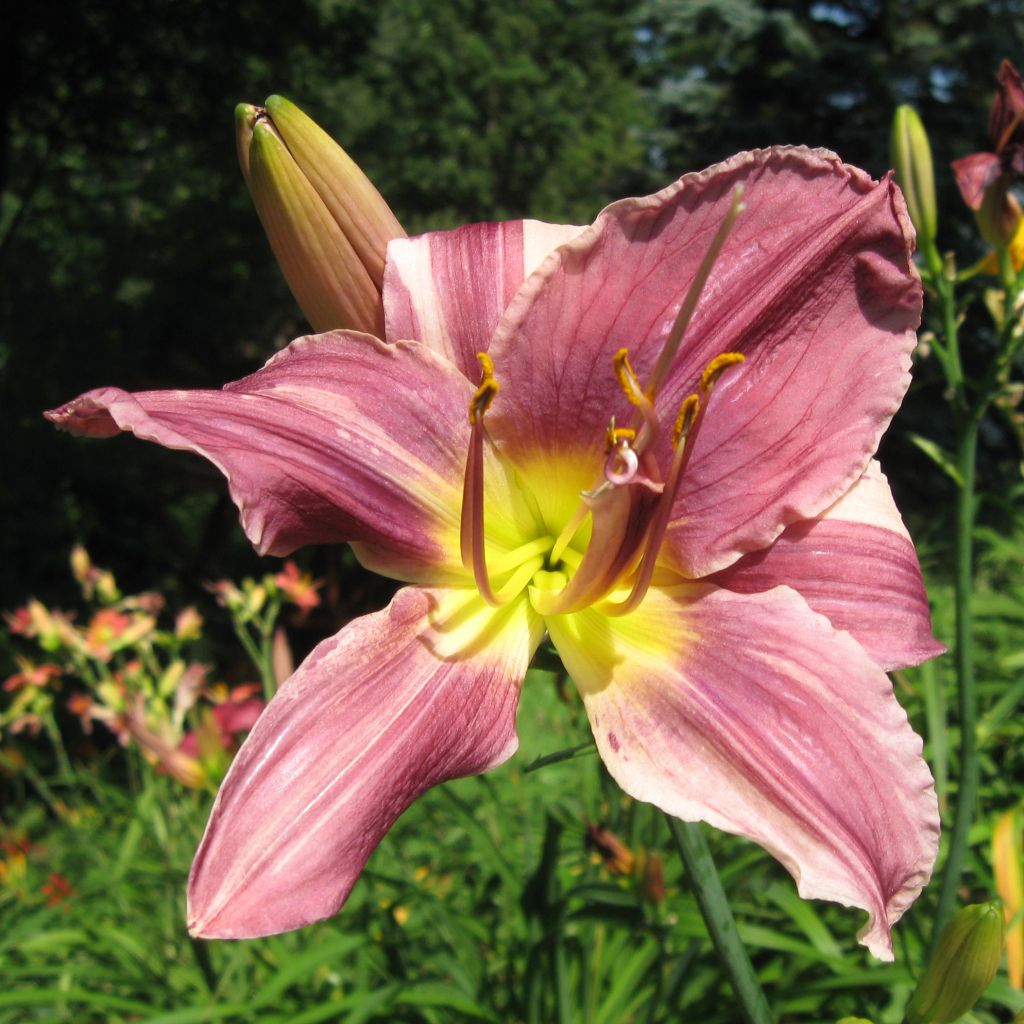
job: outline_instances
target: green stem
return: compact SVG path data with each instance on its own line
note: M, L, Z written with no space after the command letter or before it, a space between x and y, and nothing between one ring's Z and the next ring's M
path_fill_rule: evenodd
M202 940L197 939L189 935L188 939L196 964L199 969L207 988L211 994L216 994L218 987L218 979L206 943Z
M51 710L46 716L44 724L54 750L62 776L67 780L72 782L76 781L76 774L67 753L65 745L55 718Z
M974 815L978 784L978 767L976 745L977 700L975 690L972 632L973 552L973 531L976 500L975 478L979 415L961 419L958 431L957 462L962 481L957 497L955 551L955 638L954 661L958 685L958 701L960 728L959 782L955 815L934 925L932 944L952 915L966 856L968 835Z
M260 670L266 700L270 700L276 692L278 682L274 664L273 650L274 644L274 631L281 607L280 600L271 599L261 621L260 630L260 645L261 657Z
M997 247L997 258L1000 281L1005 293L1007 302L1007 313L1012 307L1012 302L1016 289L1016 273L1013 266L1009 245Z
M266 700L271 699L276 691L276 681L273 676L272 666L268 664L261 646L256 643L250 634L247 625L233 616L232 620L235 633L260 676L263 690Z
M62 804L39 772L27 761L18 767L25 775L54 815L59 818L63 817Z
M749 1024L772 1024L773 1017L746 950L739 935L737 926L699 823L684 822L666 814L669 826L685 865L693 892L713 943L729 974L742 1018Z
M959 345L955 297L953 283L941 276L936 284L941 302L943 335L945 342L946 359L943 364L948 383L954 394L954 406L962 415L967 399L964 389L964 380Z
M947 799L948 767L948 726L945 690L936 670L934 660L921 665L919 670L925 702L927 729L931 750L931 765L935 782L935 786L941 812L945 810Z

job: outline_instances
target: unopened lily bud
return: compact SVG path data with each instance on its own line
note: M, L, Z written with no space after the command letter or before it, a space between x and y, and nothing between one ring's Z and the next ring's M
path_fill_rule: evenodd
M896 110L893 121L891 137L891 155L898 182L906 200L910 217L917 231L920 248L934 245L937 231L937 213L932 155L928 138L917 111L909 105L901 105Z
M94 574L94 583L95 593L103 604L112 604L118 601L121 595L113 575L109 570L101 570Z
M917 986L906 1014L907 1024L945 1024L956 1020L969 1010L991 982L999 966L1004 934L1004 916L1000 901L994 900L986 903L970 905L959 911L941 933L936 950Z
M198 639L202 634L203 618L194 606L188 606L180 611L176 617L174 631L175 638L180 641L190 641Z
M1002 248L1012 244L1022 219L1022 211L1020 203L1008 188L1008 181L1005 176L1001 176L985 190L979 209L975 212L975 219L980 233L985 241L994 247Z
M383 335L383 308L381 296L387 242L406 234L377 189L348 155L322 129L289 100L273 95L262 108L241 104L235 110L240 165L261 220L289 287L310 323L319 332L343 327Z
M70 558L70 563L73 575L77 582L82 585L86 584L90 577L91 561L86 549L81 544L76 544L72 550Z

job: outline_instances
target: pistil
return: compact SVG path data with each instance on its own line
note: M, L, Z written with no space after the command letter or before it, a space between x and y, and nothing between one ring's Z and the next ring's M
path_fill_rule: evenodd
M679 350L682 340L712 269L737 218L745 208L741 200L743 188L739 185L734 189L731 207L716 233L692 281L654 368L645 391L652 401L659 391Z

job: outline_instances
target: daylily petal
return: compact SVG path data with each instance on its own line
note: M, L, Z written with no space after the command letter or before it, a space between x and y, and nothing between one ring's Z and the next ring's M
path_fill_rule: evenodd
M450 359L474 382L480 375L475 353L487 350L498 321L522 283L554 248L581 232L582 227L550 224L531 219L501 223L473 224L449 231L433 232L406 239L393 240L388 246L384 283L385 324L387 340L416 339Z
M760 843L789 868L804 898L823 898L866 909L871 916L858 936L878 958L892 959L889 929L926 883L936 854L939 824L933 782L921 754L921 743L894 697L889 679L848 634L837 633L793 591L783 587L761 594L742 596L698 583L650 593L638 612L613 621L592 610L548 623L552 639L583 697L601 756L614 778L628 793L685 820L702 820Z
M956 160L951 163L959 190L966 205L973 210L980 209L986 189L993 184L1000 175L1002 169L1000 159L996 154L987 152L978 152Z
M743 553L768 545L789 522L818 515L858 480L908 385L910 358L921 308L921 288L910 258L912 231L902 200L890 179L877 183L825 151L782 148L742 154L644 199L626 200L606 208L592 229L561 247L521 289L497 329L491 350L501 388L490 413L489 429L508 456L525 465L586 457L598 466L610 417L627 424L634 416L612 373L613 354L625 346L641 381L646 381L696 270L742 184L746 206L725 242L656 407L667 425L709 361L724 352L742 352L747 359L718 382L679 492L666 546L677 569L694 578L724 568Z
M785 584L797 590L815 612L825 615L836 629L848 631L886 671L917 664L943 653L947 649L932 636L929 607L914 546L896 507L888 483L877 462L872 460L863 478L819 518L800 522L788 527L771 547L744 557L707 581L739 593L755 593Z
M514 723L520 684L543 631L526 600L476 615L485 632L476 631L459 653L438 654L438 638L448 648L452 637L442 635L454 609L465 608L466 592L407 588L383 611L360 618L317 647L264 711L236 758L220 790L189 878L189 927L192 934L210 938L254 937L296 928L331 915L342 905L376 844L404 810L426 789L446 780L487 770L507 759L517 747Z
M416 342L393 345L350 331L300 338L269 361L263 369L218 391L163 391L132 394L111 387L89 392L46 416L73 433L105 438L122 429L171 448L190 450L212 461L227 477L247 535L261 553L284 555L305 544L353 540L362 559L376 570L398 578L440 581L446 571L463 577L458 538L462 479L469 434L466 411L473 389L454 367Z

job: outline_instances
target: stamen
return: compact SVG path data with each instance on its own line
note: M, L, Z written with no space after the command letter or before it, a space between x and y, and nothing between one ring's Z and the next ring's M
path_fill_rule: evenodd
M678 448L681 440L685 440L689 435L700 408L700 397L696 394L690 394L683 400L673 431L673 447Z
M495 577L516 568L525 562L546 554L551 549L553 542L551 536L543 536L520 546L498 557L488 568Z
M655 509L645 542L643 554L630 593L624 601L617 603L610 602L602 609L606 614L616 616L626 615L636 609L645 597L654 575L658 555L667 529L673 506L688 464L709 403L713 385L725 370L744 361L744 357L737 353L724 353L710 362L701 377L701 394L689 394L682 402L673 433L673 460L663 492Z
M613 357L613 367L621 388L631 403L637 406L641 406L650 401L649 397L644 393L639 380L629 361L627 348L620 348Z
M463 564L472 569L478 590L485 601L495 607L503 603L493 593L486 563L484 517L483 451L484 435L483 417L500 387L493 375L493 360L485 353L478 353L483 373L481 383L470 402L469 411L471 434L464 481L460 531L460 545Z
M482 368L482 377L481 382L470 403L469 410L469 421L474 427L478 422L482 423L483 416L499 391L499 384L494 375L493 361L487 353L481 352L476 354Z
M731 207L715 235L691 283L678 314L653 371L645 393L653 398L662 386L681 344L683 336L695 310L703 289L736 219L745 208L740 199L744 188L738 184L733 193Z
M541 557L536 557L521 564L516 571L498 591L495 597L498 605L504 605L521 593L526 586L533 578L538 571L542 570L545 559Z
M561 561L568 558L569 552L568 546L591 511L589 507L585 502L581 501L553 545L549 557L549 561L552 566L556 565Z
M622 442L632 443L636 438L636 431L630 428L620 428L615 425L615 418L611 417L607 434L606 454L609 453Z
M566 548L562 553L559 560L567 565L575 571L579 566L584 558L583 554L572 548ZM557 564L555 561L551 564Z
M738 352L725 352L716 357L710 362L701 375L700 387L702 391L709 392L721 375L729 366L737 365L745 361L745 356Z
M587 549L567 584L557 593L546 591L534 600L534 608L542 615L565 615L581 610L604 598L636 563L636 553L642 546L648 520L645 498L638 502L629 488L611 487L598 498L590 500L593 528Z
M627 348L620 348L613 357L613 367L620 386L628 400L638 408L643 418L646 429L641 435L641 439L637 446L641 452L647 448L657 434L659 423L650 394L645 393L635 372L629 362Z

